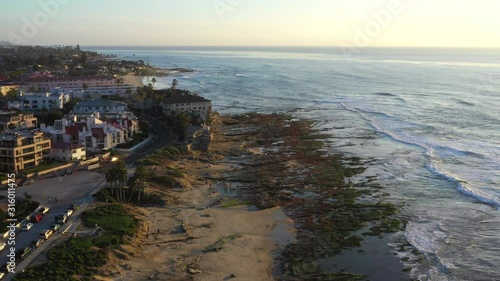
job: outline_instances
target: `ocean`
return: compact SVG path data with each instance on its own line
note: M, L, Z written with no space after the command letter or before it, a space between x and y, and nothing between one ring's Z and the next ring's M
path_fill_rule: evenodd
M169 87L173 78L178 79L180 88L196 92L213 101L213 108L221 113L270 112L288 112L298 117L316 120L318 128L332 136L329 150L373 160L364 175L374 176L390 195L385 200L401 205L401 217L408 221L405 231L393 235L387 245L394 248L397 240L403 237L426 256L423 262L415 263L404 262L404 257L412 253L398 253L405 265L412 268L410 275L418 280L500 280L500 211L500 50L381 48L371 48L346 51L338 48L232 47L87 47L86 49L114 55L124 59L141 59L156 67L169 68L194 68L195 72L157 78L156 89Z

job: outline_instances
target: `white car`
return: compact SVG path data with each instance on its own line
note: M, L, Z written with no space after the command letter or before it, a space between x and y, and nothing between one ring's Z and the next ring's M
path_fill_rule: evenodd
M4 279L2 278L6 275L5 274L4 272L0 272L0 279Z
M23 224L22 229L23 230L28 231L33 227L33 223L26 223L28 224Z
M6 247L6 243L0 243L0 251L4 250Z
M73 211L73 210L68 209L68 210L63 213L63 214L68 216L68 217L72 215Z

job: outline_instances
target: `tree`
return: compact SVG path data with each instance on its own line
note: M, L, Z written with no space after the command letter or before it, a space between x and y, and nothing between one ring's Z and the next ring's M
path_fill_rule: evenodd
M124 79L123 78L119 78L116 80L116 84L120 86L123 85L124 85Z
M5 96L4 95L4 99L5 99L9 100L14 98L17 97L17 90L13 88L12 88L8 91L7 92Z
M178 84L178 83L177 79L173 79L171 89L174 90L175 90Z
M117 181L119 184L118 200L123 203L125 198L124 186L126 181L127 181L128 175L127 169L125 164L122 160L118 160L115 165L115 170Z
M90 96L86 94L88 93L86 91L89 87L90 86L86 83L83 83L82 87L84 91L84 94L83 94L85 98L90 98Z
M116 167L109 168L111 169L106 170L105 175L106 181L109 185L111 189L111 195L114 195L114 184L116 181L116 175L114 169Z
M133 188L128 201L130 202L135 191L137 190L137 202L141 202L141 194L143 193L143 189L146 183L149 179L152 176L150 171L149 171L142 165L141 165L137 167L137 168L133 178L132 179L130 183L131 187Z
M122 160L118 160L111 168L107 170L105 174L106 182L110 185L111 189L111 194L114 195L116 190L116 199L120 202L124 202L124 185L126 181L128 176L127 171L125 164Z
M151 81L153 85L153 89L156 82L157 82L156 78L153 77Z
M29 88L29 92L33 93L37 93L38 91L38 87L34 86L32 86Z
M191 124L192 120L192 116L186 112L176 111L174 117L175 122L178 124L180 130L177 131L178 134L182 136L182 138L184 138L187 127Z

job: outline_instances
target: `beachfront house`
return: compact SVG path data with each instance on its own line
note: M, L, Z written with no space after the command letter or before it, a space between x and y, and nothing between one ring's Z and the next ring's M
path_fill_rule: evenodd
M206 99L203 97L196 94L192 94L183 92L175 94L167 98L162 102L163 112L167 114L172 114L177 111L186 112L198 117L204 122L208 120L212 107L211 100Z

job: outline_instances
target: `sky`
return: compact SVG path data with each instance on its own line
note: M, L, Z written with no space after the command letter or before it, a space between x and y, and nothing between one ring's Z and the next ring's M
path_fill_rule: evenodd
M130 0L28 0L18 1L0 0L0 41L34 45L71 45L94 46L98 45L187 46L341 46L369 47L465 47L500 48L500 1L496 0L304 0Z

